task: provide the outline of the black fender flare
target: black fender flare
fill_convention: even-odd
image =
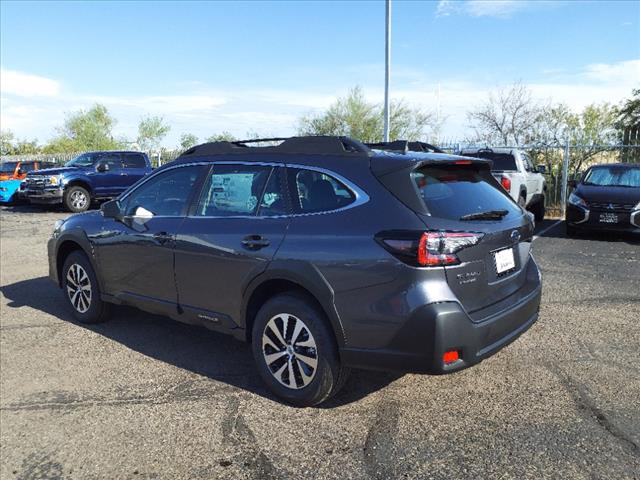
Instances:
[[[335,307],[333,290],[322,274],[313,264],[303,261],[280,261],[276,260],[271,262],[268,268],[249,282],[243,290],[242,308],[239,318],[242,323],[241,327],[247,330],[247,317],[249,302],[255,292],[267,282],[274,280],[287,281],[295,284],[307,291],[317,300],[330,321],[339,348],[344,347],[346,339],[341,320]]]
[[[55,247],[55,253],[54,251],[59,286],[62,287],[62,283],[61,270],[62,266],[59,260],[60,251],[62,246],[71,242],[79,246],[81,251],[87,256],[96,276],[100,290],[100,291],[104,293],[103,284],[101,277],[99,268],[97,268],[97,260],[94,248],[84,232],[80,228],[76,228],[62,232],[58,238]]]

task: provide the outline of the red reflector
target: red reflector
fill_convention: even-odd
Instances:
[[[457,165],[471,165],[472,163],[472,161],[470,160],[461,160],[453,162],[455,163],[453,164]]]
[[[459,360],[459,354],[457,350],[452,350],[454,351],[448,351],[443,354],[443,362],[446,364],[450,364],[458,360]]]
[[[511,180],[508,178],[503,176],[502,178],[501,176],[501,184],[505,190],[510,191],[511,187]]]

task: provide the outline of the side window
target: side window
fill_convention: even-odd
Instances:
[[[265,187],[272,173],[272,167],[245,165],[214,165],[211,173],[205,182],[195,215],[200,216],[238,216],[255,215],[259,207],[266,212],[274,205],[274,210],[277,209],[276,199],[272,195],[262,200]]]
[[[178,216],[185,215],[188,202],[194,186],[204,166],[190,166],[188,167],[178,167],[156,175],[141,185],[123,200],[125,215],[133,215],[138,207],[142,207],[155,215],[168,216]]]
[[[125,153],[124,156],[124,168],[145,168],[146,164],[145,160],[142,154],[132,153]]]
[[[21,163],[19,168],[24,172],[30,172],[34,170],[35,168],[35,163],[33,162],[24,162],[26,163]]]
[[[282,188],[283,182],[283,169],[278,167],[272,169],[272,171],[264,191],[257,214],[259,216],[273,216],[286,215],[288,212],[285,194]]]
[[[100,156],[99,161],[100,164],[107,164],[110,170],[114,170],[121,169],[122,167],[121,155],[118,153],[108,153]]]
[[[355,196],[353,192],[341,182],[331,176],[318,171],[303,169],[288,169],[288,181],[291,191],[294,213],[309,213],[329,211],[345,207],[355,201]]]

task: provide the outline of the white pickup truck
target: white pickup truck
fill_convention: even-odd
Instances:
[[[536,222],[543,221],[545,214],[545,204],[546,184],[543,174],[545,170],[544,166],[534,166],[529,155],[521,149],[503,148],[466,148],[461,150],[459,154],[472,157],[489,159],[493,162],[492,173],[514,200],[521,206],[534,214]]]

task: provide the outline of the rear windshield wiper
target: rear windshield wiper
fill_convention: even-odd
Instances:
[[[500,220],[509,213],[508,210],[492,210],[464,215],[460,218],[461,221],[476,220]]]

